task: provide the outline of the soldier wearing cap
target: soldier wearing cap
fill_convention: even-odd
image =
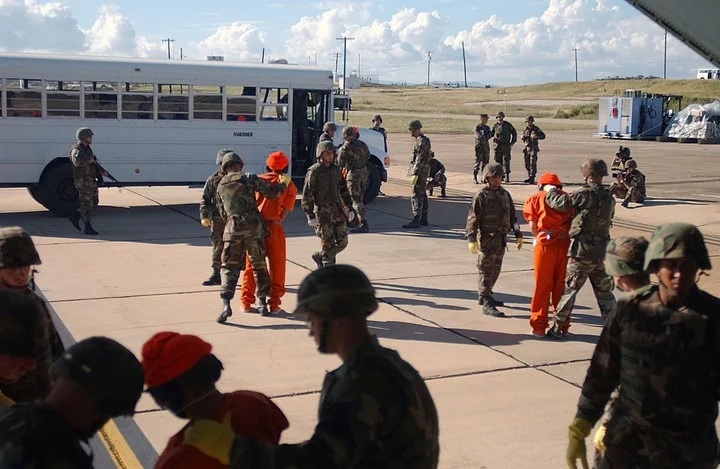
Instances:
[[[607,244],[610,239],[609,233],[615,209],[615,202],[608,190],[602,183],[604,177],[608,175],[607,165],[603,160],[591,158],[585,161],[580,167],[581,173],[585,179],[585,185],[568,195],[551,189],[547,195],[548,205],[552,208],[573,208],[574,214],[569,233],[571,240],[566,271],[564,293],[558,305],[552,328],[548,331],[548,335],[555,339],[560,339],[566,335],[570,326],[570,318],[578,292],[589,278],[602,318],[606,318],[609,313],[615,306],[616,301],[613,295],[613,280],[605,271],[603,262]]]
[[[478,174],[482,174],[489,161],[490,149],[489,141],[493,130],[487,125],[489,118],[488,114],[480,114],[480,121],[475,127],[474,131],[475,145],[475,163],[473,169],[473,181],[475,185],[480,183],[477,178]]]
[[[321,242],[321,250],[312,254],[312,259],[319,268],[325,265],[331,265],[336,263],[336,256],[348,246],[348,235],[347,222],[355,219],[355,214],[352,208],[352,200],[346,184],[342,177],[340,168],[334,162],[335,147],[331,141],[323,141],[318,144],[316,151],[318,162],[309,168],[305,177],[301,203],[301,207],[306,214],[309,226],[314,229]]]
[[[599,468],[716,468],[719,445],[715,426],[718,414],[718,390],[720,386],[720,300],[698,288],[698,276],[712,267],[702,234],[695,226],[684,223],[672,223],[655,228],[645,252],[643,270],[657,276],[659,284],[622,299],[608,317],[595,349],[582,389],[575,418],[569,428],[568,464],[574,466],[577,459],[586,460],[585,439],[600,416],[613,389],[620,387],[603,441],[605,449]]]
[[[212,266],[212,273],[208,279],[202,282],[203,286],[221,285],[221,277],[220,273],[223,244],[223,233],[225,225],[225,221],[222,217],[218,206],[217,193],[217,188],[220,181],[226,174],[221,167],[222,159],[225,154],[232,152],[229,148],[219,149],[216,155],[216,163],[219,169],[208,178],[205,183],[199,209],[201,222],[202,226],[210,229],[210,237],[212,245],[211,268]]]
[[[372,121],[372,126],[369,128],[382,134],[384,139],[384,148],[387,153],[387,134],[386,129],[381,126],[383,121],[381,115],[378,114],[373,116]]]
[[[486,184],[474,196],[469,209],[467,217],[465,235],[468,241],[468,249],[470,253],[477,256],[479,303],[482,307],[483,314],[495,317],[504,317],[505,314],[497,310],[497,306],[504,306],[503,302],[496,300],[493,296],[493,288],[499,276],[507,244],[506,237],[509,231],[513,230],[518,251],[523,247],[523,237],[516,218],[514,203],[510,194],[502,186],[503,169],[500,163],[490,163],[483,172],[483,179]]]
[[[282,411],[264,394],[247,390],[240,390],[229,393],[221,393],[216,387],[224,366],[212,352],[212,346],[197,336],[170,332],[159,332],[151,337],[142,347],[142,363],[147,391],[161,408],[168,410],[178,418],[188,420],[181,430],[171,437],[155,464],[155,469],[184,467],[191,468],[224,468],[229,464],[230,442],[222,443],[222,435],[215,438],[212,428],[207,424],[226,425],[231,433],[240,435],[272,445],[278,444],[282,431],[288,428],[288,422]],[[220,450],[218,456],[210,456],[216,449]],[[202,442],[203,437],[211,442]]]
[[[408,130],[414,139],[412,154],[409,171],[413,188],[413,194],[411,198],[411,202],[413,217],[411,221],[403,226],[403,228],[417,228],[428,225],[428,197],[426,192],[427,178],[429,174],[431,157],[431,143],[429,138],[422,133],[422,123],[418,120],[411,120],[408,125]]]
[[[294,467],[400,467],[430,469],[437,467],[439,455],[438,416],[431,394],[419,373],[393,350],[382,347],[368,329],[368,318],[378,307],[375,291],[366,275],[357,268],[346,265],[333,265],[314,271],[303,280],[298,291],[298,302],[294,314],[303,313],[319,353],[337,355],[344,364],[326,375],[323,385],[316,429],[309,441],[297,444],[283,444],[274,447],[241,437],[236,438],[232,450],[230,467],[241,468],[252,466],[285,468]]]
[[[0,290],[11,290],[20,292],[36,303],[43,313],[44,323],[43,334],[35,339],[32,344],[35,351],[36,367],[17,381],[3,386],[3,392],[8,396],[17,401],[23,401],[44,398],[50,388],[49,368],[52,361],[60,356],[64,351],[64,347],[53,322],[46,304],[34,291],[33,266],[41,264],[39,255],[31,238],[25,230],[20,227],[0,228]]]
[[[539,148],[538,141],[546,138],[544,133],[534,122],[534,118],[532,115],[528,115],[525,120],[526,127],[523,131],[521,139],[525,143],[525,147],[523,151],[525,167],[529,177],[523,182],[527,184],[535,184],[535,178],[537,174],[537,163]]]
[[[265,239],[266,254],[270,279],[270,287],[268,300],[269,314],[276,314],[281,312],[281,299],[285,293],[286,253],[286,239],[283,223],[288,214],[294,209],[297,192],[296,185],[290,181],[278,198],[269,198],[259,193],[256,194],[256,201],[261,215],[265,223],[268,233]],[[279,182],[281,175],[287,174],[289,167],[289,160],[283,152],[279,151],[270,154],[266,160],[266,168],[268,172],[257,177],[272,184]],[[245,312],[257,312],[253,306],[256,286],[254,276],[254,269],[251,260],[247,259],[242,278],[241,297],[242,307]]]
[[[256,192],[268,198],[275,198],[282,194],[290,182],[289,176],[282,174],[278,175],[278,183],[270,183],[251,173],[241,173],[244,163],[238,154],[231,152],[223,155],[222,168],[227,174],[218,182],[217,199],[222,204],[221,213],[226,222],[223,237],[224,243],[221,270],[221,296],[224,305],[216,322],[223,323],[233,314],[230,303],[234,296],[241,271],[245,268],[247,254],[253,266],[260,313],[264,316],[269,314],[267,299],[270,288],[270,279],[265,258],[266,254],[264,241],[267,231],[256,203]]]
[[[504,169],[504,182],[510,182],[510,174],[511,170],[510,166],[512,146],[517,142],[517,132],[513,125],[506,121],[504,112],[500,111],[496,115],[496,122],[492,129],[491,136],[493,138],[494,158],[495,162],[503,165]]]
[[[80,221],[84,224],[83,233],[90,235],[98,235],[91,224],[92,214],[99,202],[98,193],[98,186],[96,166],[97,158],[90,146],[94,135],[90,128],[84,127],[76,130],[77,143],[71,147],[70,152],[74,184],[79,196],[79,207],[77,213],[68,218],[75,228],[80,231]],[[106,172],[101,175],[106,176]]]
[[[140,362],[128,349],[111,339],[104,337],[92,337],[81,341],[69,348],[52,366],[53,382],[49,394],[42,400],[29,403],[18,404],[0,411],[0,466],[10,468],[92,468],[93,455],[87,453],[88,440],[112,418],[125,415],[132,415],[143,390],[143,372]]]
[[[369,225],[366,211],[363,199],[368,186],[369,174],[367,167],[370,157],[370,153],[366,144],[357,138],[357,129],[347,125],[343,130],[343,135],[344,143],[338,151],[338,155],[337,162],[345,176],[346,182],[353,204],[352,206],[358,220],[357,225],[353,232],[360,233],[365,233],[369,232]]]

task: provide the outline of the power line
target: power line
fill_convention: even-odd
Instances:
[[[167,42],[167,47],[168,59],[171,59],[171,52],[170,47],[171,43],[175,41],[174,39],[168,38],[166,39],[162,39],[163,44],[164,43]]]

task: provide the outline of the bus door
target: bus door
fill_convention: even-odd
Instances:
[[[330,96],[330,91],[302,90],[295,89],[291,91],[293,96],[292,107],[292,174],[299,177],[304,177],[306,171],[315,161],[315,149],[322,131],[322,127],[327,120]]]

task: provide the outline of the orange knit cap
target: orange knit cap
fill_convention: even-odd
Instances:
[[[162,385],[182,375],[196,365],[201,358],[211,353],[212,346],[195,335],[184,335],[174,332],[160,332],[151,337],[142,347],[142,365],[144,372],[144,380],[147,387],[152,388]]]
[[[546,172],[541,175],[538,180],[538,185],[543,185],[547,184],[559,187],[562,187],[562,184],[557,174],[549,172]]]
[[[287,167],[288,167],[289,163],[287,156],[281,151],[277,151],[270,154],[266,160],[266,164],[268,168],[273,171],[278,171],[282,170]]]

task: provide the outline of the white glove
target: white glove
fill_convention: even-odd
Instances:
[[[308,217],[308,223],[307,221],[308,226],[312,228],[316,228],[317,227],[319,223],[318,219],[314,216],[310,217]]]
[[[545,192],[549,192],[557,189],[557,187],[553,185],[549,184],[545,184],[543,188],[543,189]]]
[[[356,215],[355,211],[349,209],[347,218],[349,222],[351,222],[355,219]]]

